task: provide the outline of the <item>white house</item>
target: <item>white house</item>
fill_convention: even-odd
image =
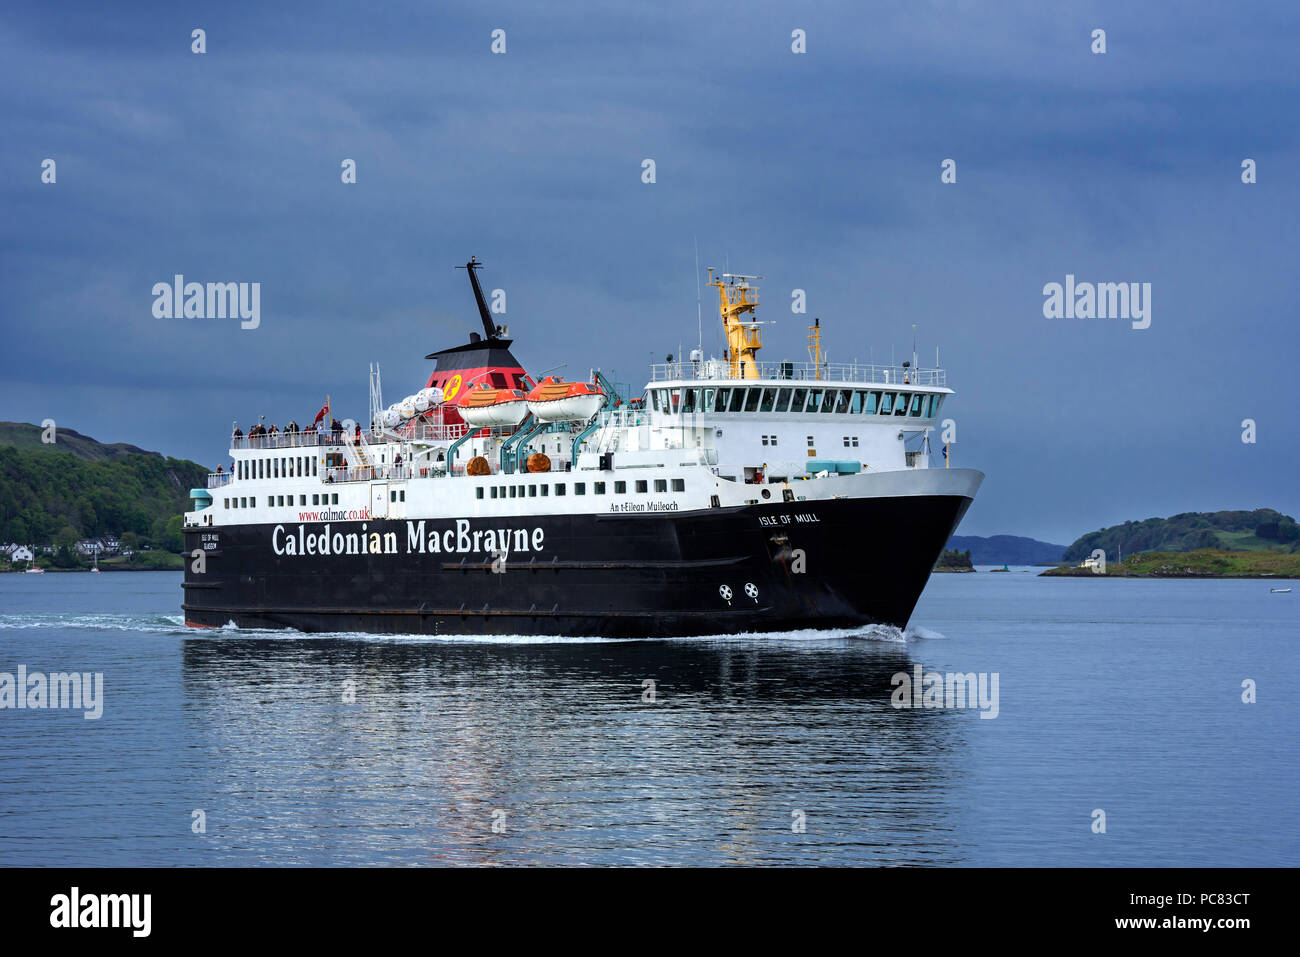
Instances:
[[[33,554],[31,550],[24,546],[17,546],[9,553],[11,562],[29,562],[33,560]]]

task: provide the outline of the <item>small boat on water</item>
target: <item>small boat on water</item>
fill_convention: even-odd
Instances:
[[[34,566],[27,569],[25,573],[32,574],[44,574],[45,570],[38,566]]]
[[[1286,594],[1292,591],[1291,586],[1286,588],[1270,588],[1270,593],[1282,594]]]

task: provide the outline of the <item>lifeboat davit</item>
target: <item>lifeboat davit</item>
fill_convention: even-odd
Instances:
[[[548,376],[541,380],[527,395],[528,410],[541,422],[584,421],[589,419],[603,406],[605,395],[598,385],[579,382],[566,382],[556,377]]]
[[[482,384],[478,384],[468,389],[458,406],[461,417],[471,426],[476,428],[517,426],[528,412],[528,403],[523,391],[512,389],[498,389]]]

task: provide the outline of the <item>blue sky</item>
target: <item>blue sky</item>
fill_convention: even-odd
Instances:
[[[1276,3],[879,3],[569,4],[316,4],[147,4],[6,7],[0,15],[0,253],[1,418],[57,424],[216,465],[230,423],[310,417],[329,392],[342,412],[365,416],[368,362],[379,361],[390,400],[424,385],[429,351],[460,342],[478,323],[464,274],[451,268],[474,254],[487,263],[484,286],[505,288],[516,353],[534,373],[562,364],[576,378],[594,365],[640,385],[648,362],[696,338],[695,240],[703,263],[764,275],[765,359],[804,358],[808,317],[820,315],[831,360],[905,357],[916,322],[923,361],[938,347],[956,395],[945,412],[958,422],[954,462],[989,474],[961,532],[1025,534],[1063,543],[1101,525],[1191,510],[1269,506],[1300,512],[1294,389],[1300,8]],[[261,327],[242,331],[234,320],[155,319],[151,287],[179,272],[191,280],[261,282]],[[1152,283],[1152,324],[1043,318],[1043,286],[1070,273],[1085,281]],[[809,316],[790,313],[792,289],[807,290]],[[721,341],[706,297],[705,349]],[[342,159],[357,161],[357,184],[340,183]],[[957,183],[939,182],[943,159],[957,160]],[[1240,182],[1245,157],[1258,163],[1258,183]],[[491,31],[506,30],[506,54],[491,54]],[[656,160],[657,183],[641,183],[642,159]],[[191,53],[193,28],[206,30],[207,53]],[[1241,442],[1243,418],[1257,421],[1257,443]],[[1094,28],[1106,29],[1106,54],[1090,52]],[[57,161],[57,183],[41,183],[43,159]],[[807,53],[791,53],[793,29],[806,30]]]

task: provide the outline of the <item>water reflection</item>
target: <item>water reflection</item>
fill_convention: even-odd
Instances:
[[[908,860],[923,828],[952,804],[950,785],[963,760],[964,723],[943,712],[897,711],[890,706],[891,676],[912,666],[905,644],[857,639],[539,644],[498,644],[224,636],[184,641],[183,695],[192,746],[224,757],[197,767],[231,819],[229,855],[299,856],[309,862],[388,860],[418,863],[731,863]],[[795,810],[806,814],[807,833],[791,830]],[[505,834],[493,833],[494,812],[504,812]],[[343,702],[348,680],[355,681],[356,703]],[[654,682],[655,702],[644,701],[646,679]],[[962,859],[947,847],[936,860]]]

